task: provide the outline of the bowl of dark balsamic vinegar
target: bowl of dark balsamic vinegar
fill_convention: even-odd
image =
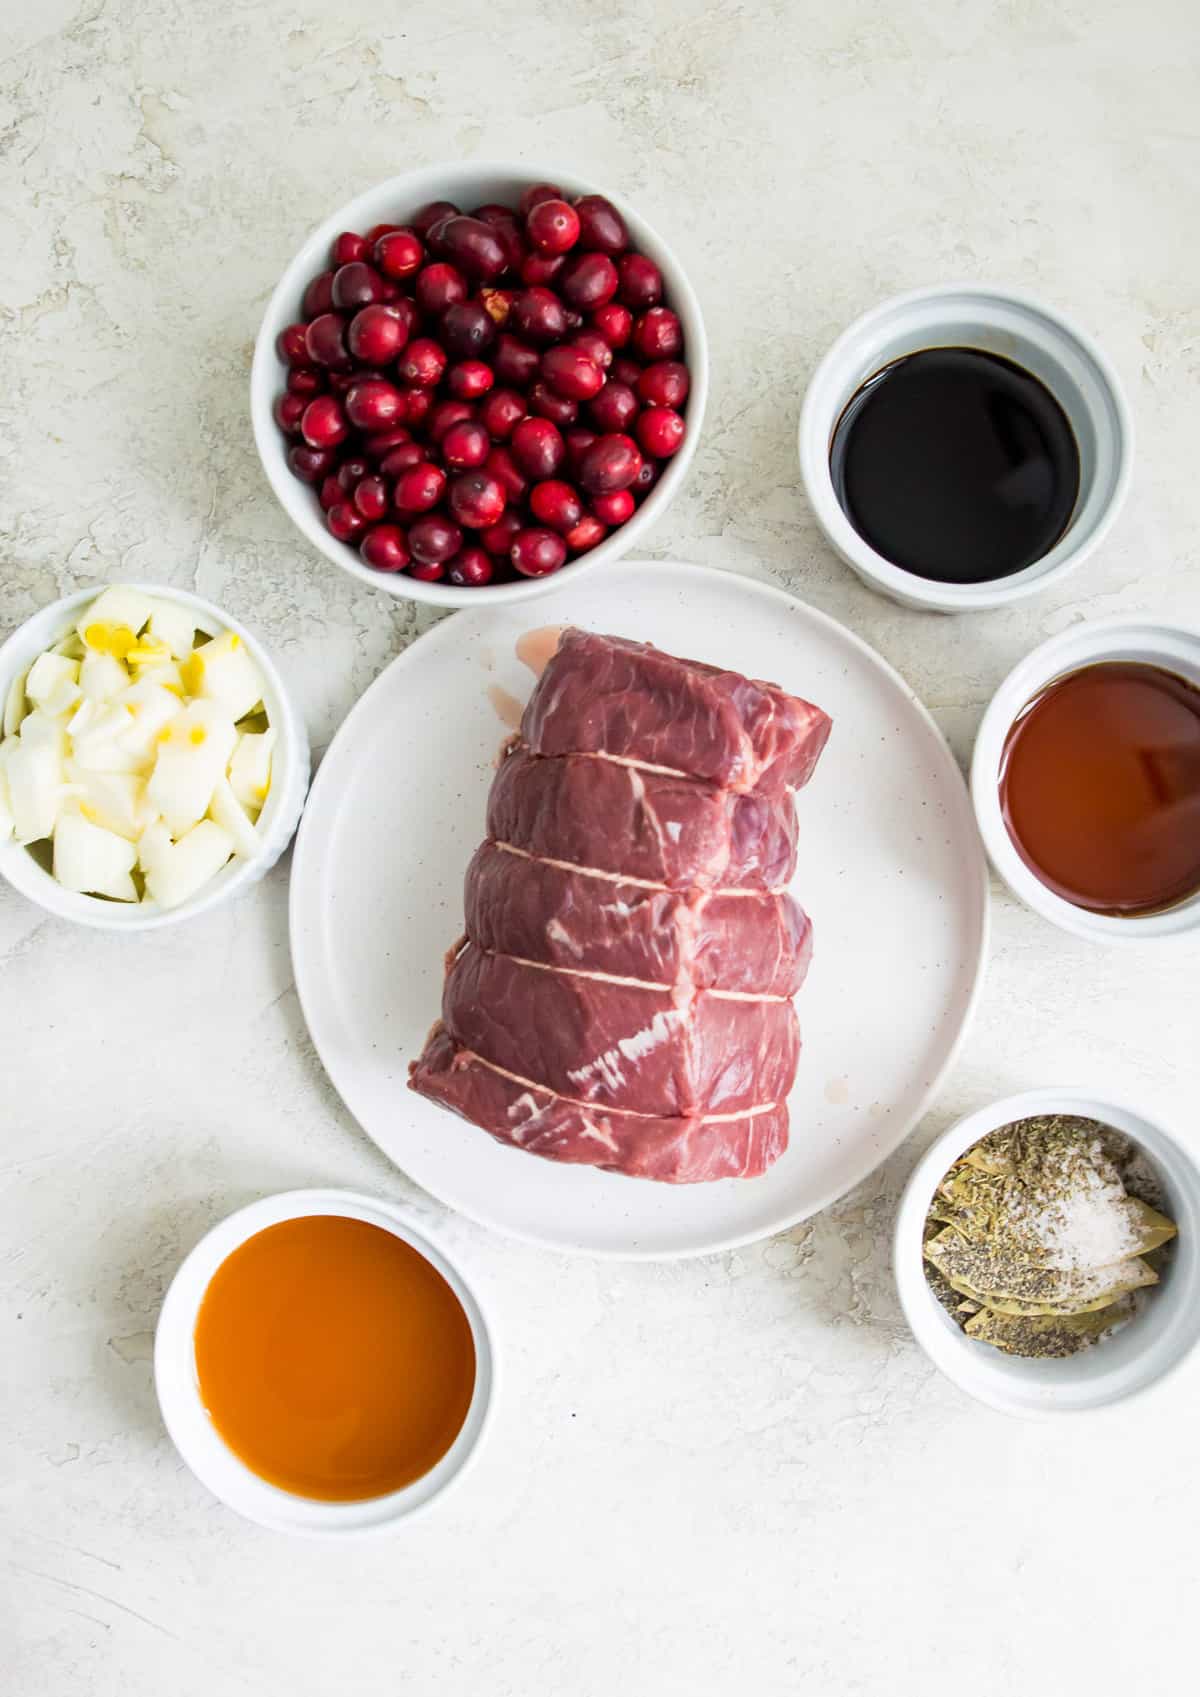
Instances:
[[[896,296],[867,313],[844,331],[817,367],[805,395],[799,427],[799,457],[806,495],[830,544],[867,584],[905,605],[948,613],[999,607],[1035,593],[1077,566],[1100,545],[1117,517],[1130,481],[1133,446],[1132,420],[1116,373],[1093,339],[1061,314],[1017,292],[985,285],[948,284]]]

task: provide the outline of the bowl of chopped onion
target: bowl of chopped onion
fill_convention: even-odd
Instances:
[[[309,777],[308,737],[271,658],[254,634],[210,601],[172,587],[124,584],[83,590],[41,609],[0,647],[0,873],[22,894],[58,917],[107,930],[146,930],[196,917],[258,882],[283,853],[298,824]]]

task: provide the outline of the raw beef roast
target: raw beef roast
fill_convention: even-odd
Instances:
[[[524,713],[520,735],[496,775],[488,807],[488,837],[471,862],[465,885],[466,934],[449,958],[441,1018],[411,1073],[411,1087],[527,1152],[674,1183],[761,1174],[787,1146],[787,1098],[799,1055],[799,1033],[790,998],[803,981],[811,953],[811,926],[785,887],[796,866],[796,827],[792,793],[810,777],[830,730],[826,714],[774,686],[670,656],[643,644],[573,630],[565,632]]]

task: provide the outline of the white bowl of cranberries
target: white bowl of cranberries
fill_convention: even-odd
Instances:
[[[524,599],[627,551],[665,509],[683,481],[699,435],[707,393],[707,345],[699,307],[680,265],[660,238],[624,203],[573,178],[506,164],[467,164],[416,171],[377,185],[327,219],[293,259],[272,296],[256,343],[251,391],[256,444],[273,490],[304,535],[329,559],[372,587],[442,606]]]

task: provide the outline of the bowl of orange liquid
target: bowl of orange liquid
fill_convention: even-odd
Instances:
[[[308,1536],[354,1535],[387,1530],[430,1504],[464,1471],[479,1449],[494,1396],[495,1362],[490,1330],[478,1298],[457,1264],[386,1202],[338,1190],[303,1190],[271,1196],[241,1209],[211,1230],[183,1261],[166,1295],[155,1336],[155,1379],[164,1423],[183,1460],[215,1495],[246,1518],[273,1529]]]

